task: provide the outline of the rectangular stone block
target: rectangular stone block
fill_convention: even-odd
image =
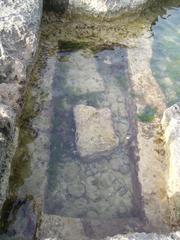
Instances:
[[[106,153],[110,152],[119,145],[119,139],[116,135],[113,126],[110,109],[106,108],[101,109],[97,109],[91,106],[81,105],[77,105],[74,109],[74,113],[76,128],[76,143],[77,149],[79,153],[82,158],[89,157],[97,157],[102,154],[106,152]]]

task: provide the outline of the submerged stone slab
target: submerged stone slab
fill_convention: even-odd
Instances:
[[[85,235],[82,222],[81,223],[81,219],[75,218],[65,218],[55,215],[51,215],[43,214],[42,219],[42,223],[40,227],[37,232],[37,239],[41,240],[50,239],[54,240],[57,239],[77,240],[89,240]]]
[[[81,95],[89,93],[99,92],[103,92],[105,89],[103,79],[99,72],[98,72],[96,60],[95,60],[92,52],[88,52],[80,50],[80,51],[75,52],[71,53],[71,55],[66,63],[64,63],[68,70],[65,74],[66,74],[67,87],[68,85],[75,95]]]
[[[111,111],[107,108],[97,109],[93,107],[80,104],[80,105],[75,106],[74,110],[74,114],[76,127],[76,143],[77,149],[79,153],[82,158],[89,157],[95,157],[102,154],[106,152],[110,152],[119,145],[119,140],[115,133],[111,116]]]

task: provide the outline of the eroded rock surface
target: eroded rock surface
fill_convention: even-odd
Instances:
[[[16,140],[17,134],[17,133],[15,125],[15,121],[16,115],[12,108],[8,107],[7,105],[1,104],[0,105],[0,207],[2,207],[2,204],[6,197],[6,190],[8,182],[8,179],[10,171],[10,159],[14,152],[17,139]]]
[[[14,153],[17,134],[16,136],[15,132],[16,116],[22,106],[22,88],[27,85],[28,66],[30,65],[31,61],[35,54],[38,42],[38,32],[41,18],[42,8],[42,0],[30,0],[24,1],[20,0],[16,1],[8,0],[0,2],[0,105],[0,112],[1,140],[0,165],[1,176],[0,189],[1,194],[0,207],[5,198],[6,190],[8,182],[10,163],[10,161]],[[14,145],[12,145],[14,141]]]
[[[133,0],[135,1],[127,0],[69,0],[71,1],[63,0],[54,0],[50,2],[51,1],[46,0],[46,2],[47,6],[54,10],[58,11],[63,11],[67,9],[68,9],[72,12],[85,12],[90,14],[115,13],[119,12],[132,10],[136,9],[141,6],[142,7],[146,2],[147,4],[148,0]]]
[[[106,108],[101,109],[97,109],[91,106],[82,105],[78,105],[74,107],[74,112],[76,127],[76,142],[77,148],[81,157],[91,157],[95,155],[101,154],[105,152],[111,151],[118,146],[119,142],[118,138],[114,132],[110,109]]]
[[[27,65],[31,58],[35,53],[38,41],[38,31],[41,18],[42,6],[42,0],[34,1],[36,0],[24,1],[20,0],[16,1],[6,0],[8,1],[1,1],[0,6],[1,7],[0,14],[0,62],[1,63],[0,74],[1,83],[5,82],[6,83],[10,82],[14,80],[18,80],[18,82],[25,81],[26,77]]]
[[[176,233],[172,233],[167,235],[152,233],[134,233],[126,235],[118,235],[113,237],[109,237],[105,239],[108,240],[179,240],[180,238],[180,232],[174,232]]]
[[[173,210],[174,214],[171,215],[175,217],[174,221],[175,220],[176,221],[180,220],[180,103],[178,103],[165,110],[162,121],[162,125],[165,135],[166,146],[168,163],[169,163],[169,167],[168,180],[167,178],[168,184],[168,194],[173,206],[172,210]]]

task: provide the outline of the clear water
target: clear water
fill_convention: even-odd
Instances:
[[[155,77],[162,89],[165,95],[166,99],[168,105],[171,105],[176,102],[180,101],[180,41],[180,8],[173,8],[168,10],[167,10],[166,14],[158,17],[157,21],[155,23],[152,27],[153,35],[153,54],[151,62],[152,70]]]
[[[132,103],[130,90],[128,88],[128,78],[126,49],[116,48],[102,51],[95,54],[88,49],[72,52],[62,52],[58,53],[59,62],[56,63],[55,75],[53,85],[53,125],[51,139],[51,147],[50,162],[48,174],[48,181],[46,205],[46,211],[50,214],[58,214],[62,216],[74,217],[97,218],[105,218],[135,216],[138,208],[134,193],[133,182],[137,182],[136,176],[133,176],[131,170],[135,164],[130,151],[130,147],[134,138],[131,131],[130,122],[129,104]],[[108,152],[102,156],[96,156],[91,160],[80,158],[79,153],[76,148],[75,135],[75,125],[73,113],[73,108],[79,104],[83,104],[88,106],[92,106],[98,109],[105,108],[109,108],[112,113],[112,119],[116,134],[120,140],[119,146],[112,152]]]
[[[29,97],[27,97],[25,109],[20,125],[21,128],[19,146],[13,162],[9,193],[9,199],[6,203],[1,224],[6,233],[2,236],[6,239],[13,239],[23,237],[23,239],[33,239],[37,222],[33,205],[40,196],[44,198],[44,213],[53,214],[65,217],[96,219],[113,219],[138,216],[142,211],[136,168],[136,123],[137,117],[135,112],[131,87],[129,82],[128,63],[126,48],[114,47],[109,49],[93,52],[86,47],[82,50],[55,52],[52,63],[53,69],[52,74],[47,63],[52,57],[50,53],[45,64],[40,65],[39,75],[36,80],[32,80]],[[180,74],[179,64],[180,60],[180,8],[169,8],[166,12],[164,8],[163,13],[152,26],[152,33],[153,43],[152,47],[153,53],[151,61],[151,69],[153,74],[164,94],[168,105],[180,100],[179,80]],[[115,132],[120,140],[119,146],[112,152],[89,161],[85,161],[79,157],[75,141],[75,125],[73,113],[73,107],[78,104],[84,104],[99,108],[108,107],[111,111]],[[50,86],[43,81],[44,72],[49,72],[49,76],[53,76],[51,89],[52,98],[48,98]],[[48,162],[48,172],[44,171]],[[113,232],[117,233],[119,225]],[[82,81],[86,78],[86,83]]]

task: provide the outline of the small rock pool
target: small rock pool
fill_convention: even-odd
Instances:
[[[76,16],[74,20],[66,16],[57,21],[45,12],[42,27],[42,34],[38,59],[33,71],[25,102],[24,111],[19,122],[19,145],[13,160],[9,185],[8,198],[4,206],[1,222],[1,233],[2,239],[43,239],[84,240],[101,239],[120,233],[125,233],[135,231],[150,231],[155,228],[155,221],[153,213],[157,210],[157,217],[161,216],[168,221],[159,224],[162,231],[171,229],[169,221],[169,212],[164,191],[165,186],[163,172],[166,167],[160,143],[154,141],[153,134],[159,126],[164,107],[180,100],[179,82],[180,44],[179,38],[180,34],[179,28],[180,9],[177,2],[174,5],[151,13],[147,13],[136,20],[136,22],[128,20],[127,28],[116,22],[115,26],[110,23],[104,23],[100,29],[98,21],[93,25],[91,20],[85,19],[80,19]],[[158,152],[162,165],[153,166],[153,152]],[[146,166],[147,175],[143,171],[142,160],[148,162]],[[152,185],[148,183],[150,174],[156,180]],[[157,202],[162,203],[163,214],[157,208]],[[147,156],[144,156],[142,149],[148,149]],[[162,175],[160,182],[156,174]],[[161,188],[161,196],[157,194],[159,188]]]

